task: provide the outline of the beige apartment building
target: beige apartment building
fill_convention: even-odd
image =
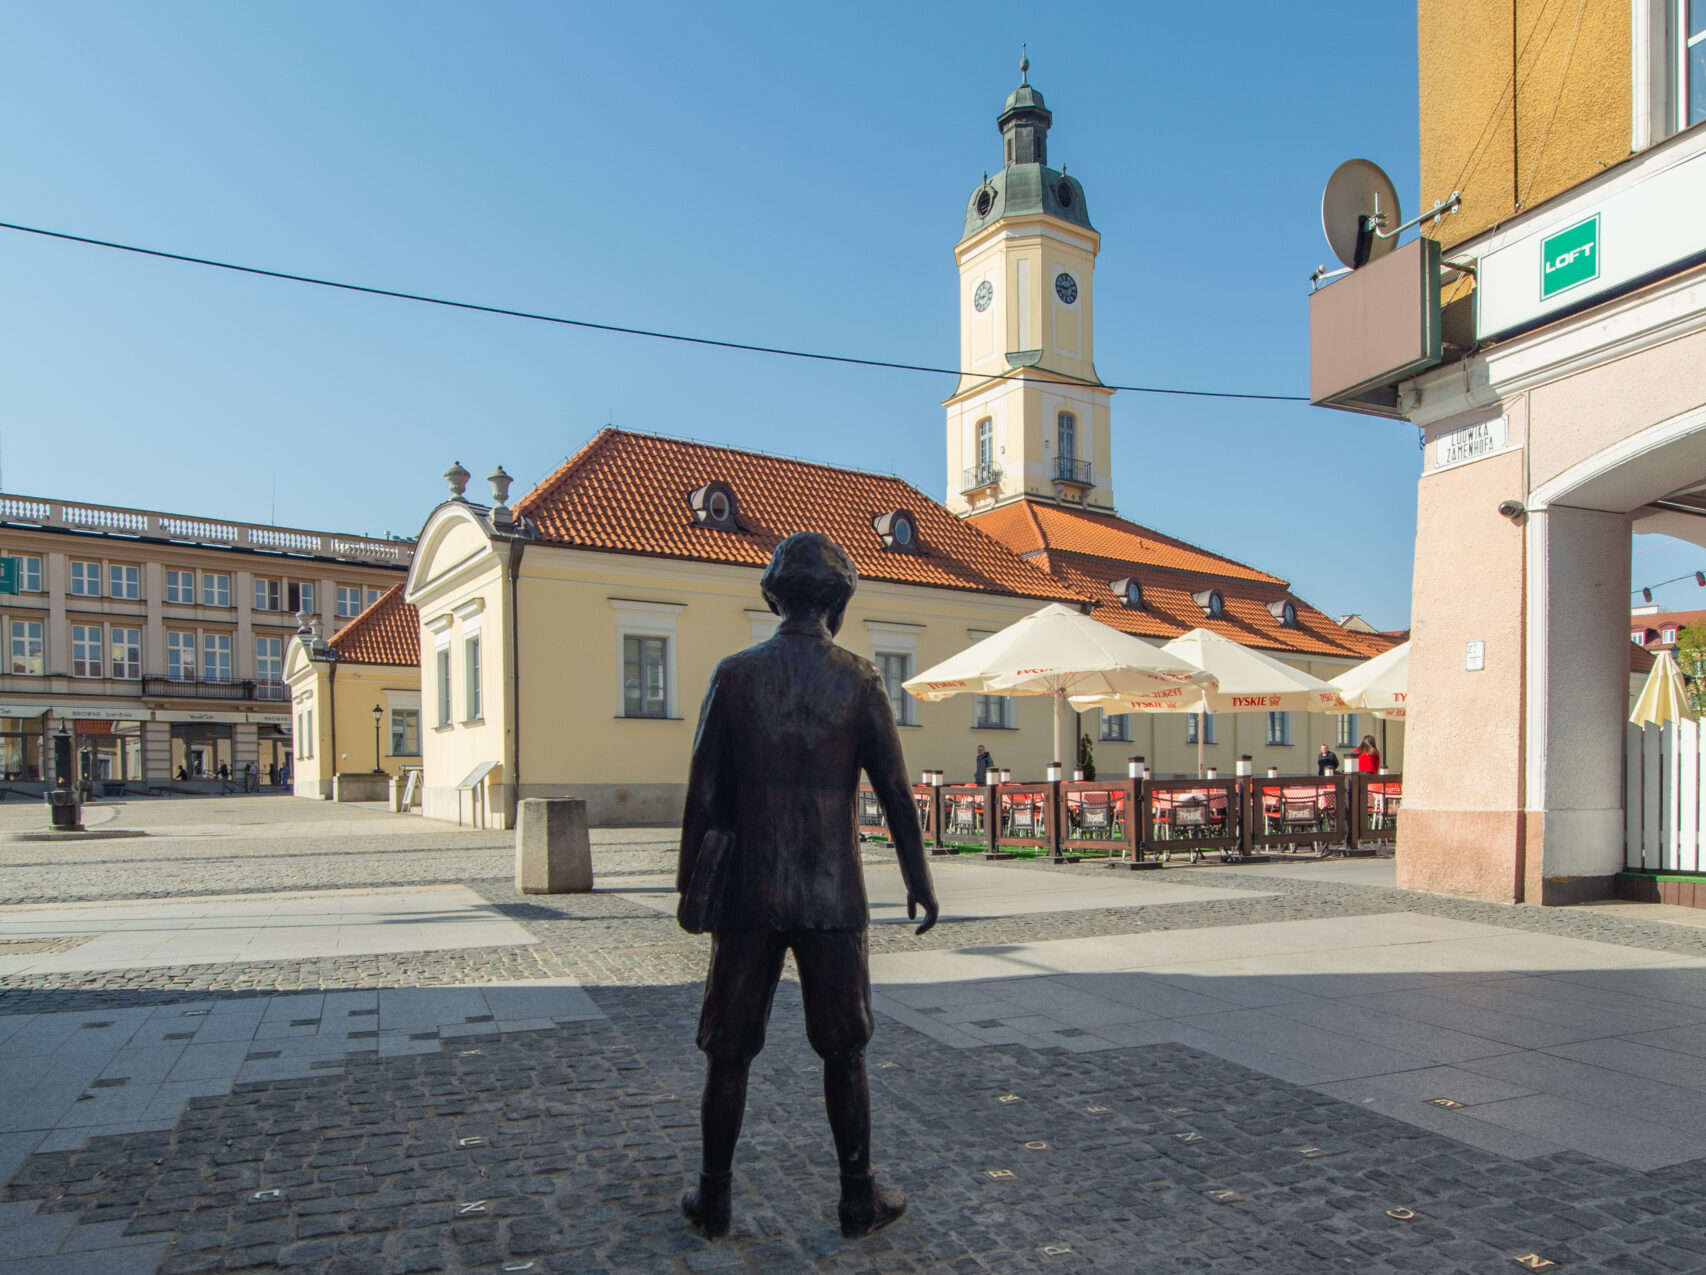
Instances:
[[[1562,904],[1611,892],[1633,821],[1622,792],[1628,703],[1631,533],[1656,531],[1706,546],[1706,42],[1706,4],[1681,0],[1614,0],[1574,5],[1536,0],[1422,0],[1418,5],[1421,210],[1457,195],[1461,208],[1311,297],[1313,400],[1418,426],[1424,447],[1418,509],[1404,818],[1398,838],[1398,884],[1502,901]]]
[[[239,777],[252,762],[263,785],[289,773],[292,717],[284,675],[286,645],[299,626],[297,612],[317,614],[335,631],[405,576],[413,542],[269,526],[39,497],[0,494],[0,556],[17,559],[18,592],[0,595],[0,637],[5,643],[4,673],[0,673],[0,784],[33,793],[51,779],[52,735],[70,733],[78,777],[114,785],[217,784],[220,773]]]

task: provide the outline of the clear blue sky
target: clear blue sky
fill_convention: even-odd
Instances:
[[[0,8],[0,219],[285,270],[593,320],[940,366],[958,359],[954,242],[978,177],[1001,162],[995,115],[1015,83],[1020,40],[1055,118],[1049,156],[1082,180],[1103,244],[1097,277],[1098,370],[1108,382],[1286,393],[1307,389],[1307,273],[1329,256],[1318,225],[1319,191],[1337,162],[1360,154],[1387,167],[1412,212],[1417,186],[1414,12],[1408,4],[989,4],[972,5],[212,4],[7,4]],[[445,490],[438,474],[454,459],[482,476],[501,460],[524,491],[606,422],[895,473],[942,497],[944,378],[713,351],[355,296],[0,232],[0,442],[5,490],[308,526],[413,534]],[[1113,404],[1117,504],[1124,515],[1276,572],[1328,612],[1359,611],[1386,628],[1407,625],[1419,449],[1411,426],[1297,406],[1121,394]]]

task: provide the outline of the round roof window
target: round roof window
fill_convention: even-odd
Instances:
[[[1136,580],[1129,580],[1126,586],[1125,595],[1125,604],[1129,609],[1140,610],[1143,606],[1143,598],[1141,586]]]
[[[914,537],[914,530],[910,519],[904,516],[900,516],[895,518],[892,528],[892,534],[896,543],[903,546],[912,544]]]
[[[985,217],[989,215],[994,203],[994,192],[992,188],[986,186],[980,189],[976,197],[975,207],[979,217]]]
[[[1055,192],[1057,200],[1062,208],[1071,208],[1075,197],[1071,184],[1064,178],[1056,184]]]
[[[720,522],[728,521],[731,516],[731,506],[728,496],[719,489],[710,494],[708,502],[708,512],[712,520]]]

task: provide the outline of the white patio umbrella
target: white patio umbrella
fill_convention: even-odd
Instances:
[[[1411,643],[1405,642],[1353,668],[1331,680],[1331,685],[1340,691],[1346,708],[1370,710],[1382,719],[1404,719],[1407,711],[1408,664]]]
[[[1214,684],[1189,697],[1168,701],[1145,697],[1072,697],[1076,707],[1099,706],[1108,712],[1228,713],[1262,711],[1346,712],[1345,701],[1336,687],[1271,656],[1199,627],[1166,643],[1162,649],[1212,676]],[[1198,730],[1199,776],[1203,769],[1204,731]]]
[[[1125,694],[1164,699],[1189,697],[1192,689],[1213,679],[1179,657],[1112,628],[1062,604],[1051,604],[903,683],[905,689],[921,700],[936,701],[960,694],[1049,695],[1054,699],[1054,757],[1060,762],[1060,707],[1069,696]]]
[[[1683,676],[1669,651],[1659,651],[1629,717],[1629,722],[1638,725],[1662,725],[1669,721],[1695,720]]]

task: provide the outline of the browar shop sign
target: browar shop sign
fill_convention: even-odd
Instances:
[[[1475,293],[1477,340],[1495,339],[1535,325],[1560,313],[1640,286],[1706,258],[1706,149],[1697,146],[1674,160],[1667,154],[1652,157],[1651,162],[1633,161],[1626,168],[1576,195],[1559,200],[1554,215],[1497,243],[1479,258]]]

